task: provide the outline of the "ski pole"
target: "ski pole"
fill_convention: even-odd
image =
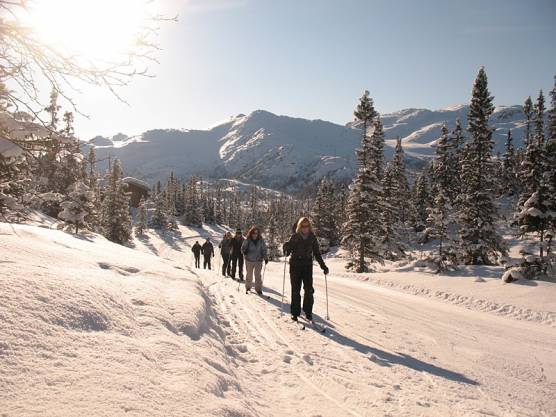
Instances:
[[[284,303],[285,285],[286,268],[287,264],[287,256],[285,256],[284,258],[284,262],[283,281],[282,295],[281,302],[281,316],[283,315],[284,311]]]
[[[328,320],[330,319],[329,316],[328,297],[328,293],[327,280],[327,274],[323,274],[325,275],[325,284],[326,302],[326,320]]]

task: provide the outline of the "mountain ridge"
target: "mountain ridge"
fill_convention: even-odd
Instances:
[[[350,181],[356,166],[355,150],[360,146],[360,132],[355,121],[342,125],[319,119],[308,119],[276,114],[260,109],[247,114],[239,114],[208,129],[151,129],[139,135],[129,136],[121,133],[111,138],[97,136],[90,143],[95,145],[100,159],[104,159],[109,155],[121,159],[127,172],[151,182],[163,179],[173,171],[178,176],[200,175],[209,178],[228,178],[286,191],[294,191],[327,176],[339,181]],[[419,167],[434,154],[436,141],[444,124],[451,130],[455,127],[456,120],[460,119],[465,129],[467,122],[468,105],[460,104],[437,110],[410,108],[381,115],[386,139],[385,153],[387,159],[391,158],[397,136],[402,139],[409,167]],[[496,152],[502,152],[508,129],[512,129],[515,147],[520,146],[524,130],[524,117],[522,106],[497,106],[490,120],[496,128],[493,137]]]

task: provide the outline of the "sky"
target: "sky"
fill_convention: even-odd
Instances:
[[[484,65],[489,78],[489,85],[497,105],[521,104],[528,95],[536,95],[539,89],[551,90],[556,69],[556,0],[468,0],[464,1],[426,0],[156,0],[166,15],[179,15],[179,22],[163,24],[157,39],[162,49],[158,54],[159,63],[149,68],[156,78],[136,79],[131,85],[118,91],[129,104],[124,104],[102,89],[90,88],[75,97],[82,111],[90,118],[77,117],[77,132],[84,140],[99,134],[110,136],[120,132],[132,135],[154,128],[207,128],[234,115],[263,109],[279,114],[344,123],[350,121],[358,98],[366,88],[370,91],[379,112],[384,113],[410,107],[435,109],[468,102],[473,80],[479,67]]]

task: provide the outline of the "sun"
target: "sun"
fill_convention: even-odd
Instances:
[[[152,2],[145,0],[34,0],[29,2],[29,12],[26,17],[27,23],[41,40],[47,44],[71,54],[92,60],[113,60],[129,53],[135,47],[149,20],[151,13]]]

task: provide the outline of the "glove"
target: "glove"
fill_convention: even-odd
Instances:
[[[267,259],[264,260],[266,266],[267,263],[268,265],[269,260]]]
[[[325,275],[328,275],[329,273],[329,269],[325,264],[324,267],[322,269]]]
[[[283,251],[285,257],[286,255],[286,257],[290,255],[290,253],[287,243],[283,245]]]

